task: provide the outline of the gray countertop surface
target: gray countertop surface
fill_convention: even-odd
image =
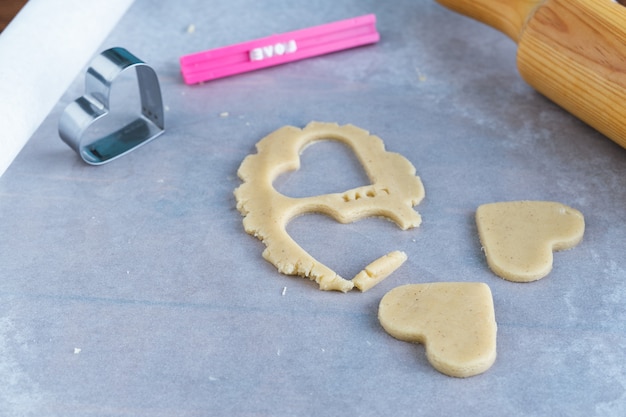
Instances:
[[[537,93],[519,77],[515,63],[516,45],[501,33],[428,1],[218,1],[182,0],[175,2],[137,0],[101,47],[122,46],[148,63],[158,74],[165,103],[166,131],[160,138],[111,163],[97,167],[87,165],[58,137],[57,124],[65,105],[83,93],[83,72],[70,88],[0,180],[0,416],[387,416],[626,416],[626,151]],[[371,261],[393,250],[405,250],[409,260],[386,280],[366,293],[323,292],[309,280],[282,275],[260,255],[265,245],[244,231],[232,191],[240,184],[236,170],[260,139],[284,125],[303,127],[312,120],[356,125],[384,139],[388,151],[398,152],[414,163],[427,195],[415,209],[424,217],[421,227],[404,232],[387,220],[367,219],[345,225],[320,215],[306,215],[291,221],[288,231],[307,251],[344,277],[352,277]],[[386,292],[404,283],[471,281],[487,283],[493,293],[498,331],[498,360],[485,374],[465,379],[447,377],[430,367],[423,346],[397,341],[383,331],[377,319],[378,302]],[[551,200],[570,205],[586,215],[585,240],[572,250],[554,254],[554,271],[536,283],[520,284],[501,280],[488,269],[478,238],[473,214],[480,204],[513,200]],[[183,84],[177,59],[182,55],[370,13],[376,14],[381,41],[372,45],[193,86]],[[275,186],[281,193],[297,197],[345,190],[368,182],[355,158],[342,144],[324,141],[303,151],[301,170],[281,176]],[[113,85],[113,111],[136,97],[132,78]]]

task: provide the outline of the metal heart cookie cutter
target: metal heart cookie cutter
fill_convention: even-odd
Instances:
[[[154,139],[164,132],[164,115],[162,98],[158,79],[154,70],[124,48],[116,47],[104,51],[93,59],[86,73],[85,80],[85,94],[68,105],[59,120],[59,134],[63,141],[76,151],[87,164],[100,165],[117,158]],[[85,133],[93,123],[110,113],[110,92],[112,84],[121,73],[130,68],[135,68],[141,106],[141,114],[134,120],[114,132],[95,139],[87,139]]]

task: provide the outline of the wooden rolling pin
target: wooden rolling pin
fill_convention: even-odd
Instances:
[[[626,6],[612,0],[437,0],[441,5],[482,22],[506,34],[517,43],[517,67],[523,79],[541,93],[626,149]]]

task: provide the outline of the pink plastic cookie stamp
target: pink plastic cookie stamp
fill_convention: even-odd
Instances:
[[[180,58],[181,73],[186,84],[193,84],[256,70],[365,45],[375,43],[379,40],[380,36],[376,29],[376,16],[371,14],[273,36],[184,56]]]

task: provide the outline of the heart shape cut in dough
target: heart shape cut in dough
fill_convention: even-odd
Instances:
[[[420,179],[416,176],[414,166],[400,154],[387,152],[381,139],[360,128],[350,125],[339,126],[333,123],[310,122],[304,129],[288,126],[281,128],[256,143],[257,153],[246,156],[237,173],[243,182],[234,192],[237,202],[237,208],[244,217],[243,222],[246,232],[260,239],[266,246],[262,256],[276,266],[280,273],[308,277],[319,284],[320,289],[347,292],[356,285],[364,291],[385,277],[405,260],[406,256],[395,252],[370,264],[356,282],[342,278],[331,269],[319,262],[297,244],[286,231],[287,223],[296,216],[313,212],[325,214],[342,223],[347,223],[371,216],[387,217],[404,230],[419,226],[422,217],[412,208],[424,198],[424,189]],[[300,167],[300,153],[307,145],[320,140],[336,140],[348,145],[358,158],[372,184],[337,193],[299,198],[288,197],[275,190],[273,181],[284,172],[296,170]]]
[[[530,282],[544,277],[550,273],[553,263],[553,251],[569,249],[575,246],[582,240],[585,228],[584,216],[577,210],[557,202],[539,201],[513,201],[481,205],[476,212],[476,222],[480,240],[490,268],[495,274],[507,280],[518,282]]]
[[[486,284],[474,282],[442,282],[438,283],[410,284],[394,288],[383,297],[379,305],[378,318],[385,331],[399,340],[425,345],[427,359],[435,369],[447,375],[457,377],[468,377],[483,373],[492,366],[496,358],[496,338],[497,328],[491,291]]]

